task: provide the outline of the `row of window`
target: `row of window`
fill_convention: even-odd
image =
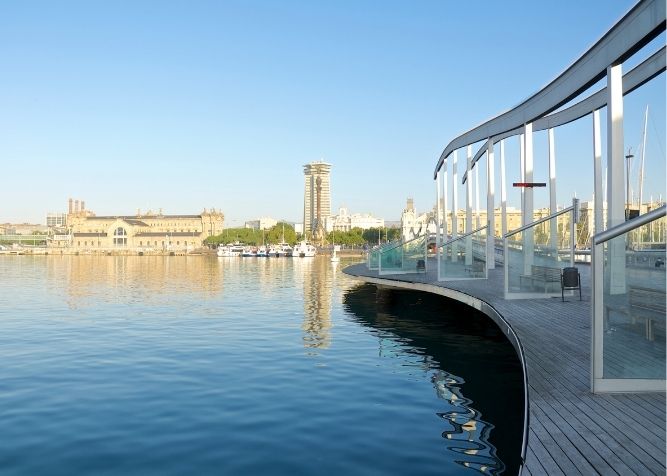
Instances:
[[[127,238],[113,238],[113,246],[127,246]],[[84,241],[82,245],[86,247],[90,246],[94,247],[96,246],[101,247],[101,241]],[[144,242],[140,240],[139,245],[140,247],[147,246],[151,246],[151,242],[149,241]],[[158,246],[159,241],[155,240],[153,246]],[[82,242],[77,240],[77,246],[81,247]],[[165,246],[165,242],[163,239],[160,243],[161,246]],[[180,246],[180,240],[175,242],[176,246]],[[169,240],[168,245],[170,246],[175,243]],[[187,245],[189,243],[184,240],[183,245]],[[195,242],[193,240],[190,244],[194,246]]]

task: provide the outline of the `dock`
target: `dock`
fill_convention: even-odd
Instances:
[[[488,279],[452,281],[436,281],[436,259],[429,258],[425,272],[379,276],[377,271],[370,271],[364,263],[346,267],[345,273],[360,280],[377,285],[435,293],[473,305],[491,317],[497,313],[518,339],[526,375],[528,412],[525,457],[522,474],[532,475],[647,474],[665,475],[666,470],[665,393],[592,394],[591,389],[591,309],[590,266],[579,265],[582,278],[583,301],[579,301],[579,296],[568,296],[565,303],[559,298],[505,300],[503,294],[503,268],[489,270]]]

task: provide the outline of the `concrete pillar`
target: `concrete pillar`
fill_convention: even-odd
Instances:
[[[607,162],[607,229],[625,222],[624,171],[624,141],[623,110],[622,65],[618,64],[607,68]],[[619,237],[608,242],[609,284],[609,293],[614,294],[625,293],[625,241],[623,237]]]
[[[527,123],[524,127],[524,182],[533,182],[533,130],[532,123]],[[523,232],[524,270],[524,274],[531,274],[531,267],[534,262],[534,231],[532,228]],[[525,224],[529,224],[533,222],[533,215],[534,211],[533,204],[533,190],[531,186],[524,189],[524,208],[523,217]]]
[[[447,161],[445,160],[441,169],[442,176],[443,204],[443,237],[444,235],[443,243],[449,241],[448,232],[448,223],[447,217],[449,212],[448,201],[448,180]],[[447,251],[446,249],[443,249],[443,259],[446,259]]]
[[[520,168],[520,182],[525,182],[525,147],[524,134],[519,134],[520,150],[520,158],[519,162]],[[524,188],[520,188],[520,199],[521,221],[521,226],[526,225],[525,216],[524,191]]]
[[[466,209],[465,232],[469,233],[473,231],[472,216],[472,196],[473,190],[472,161],[473,155],[472,150],[472,146],[467,146],[467,161],[466,198]],[[469,266],[472,265],[472,237],[468,237],[466,240],[466,255],[465,264]]]
[[[594,234],[600,233],[604,230],[603,215],[603,210],[605,198],[603,194],[602,187],[603,174],[602,169],[601,129],[600,122],[600,111],[596,109],[593,113],[593,139],[594,161]]]
[[[548,143],[549,175],[550,179],[549,184],[550,214],[554,214],[557,210],[556,189],[556,165],[555,148],[554,131],[551,127],[548,131]],[[557,220],[555,219],[550,221],[550,247],[556,251],[558,248],[558,228]]]
[[[476,221],[475,230],[481,227],[480,209],[479,196],[479,167],[474,167],[475,173],[475,182],[474,186],[475,192],[475,207]]]
[[[495,269],[495,209],[494,211],[495,203],[495,161],[493,141],[489,138],[487,150],[487,248],[486,259],[487,269]]]

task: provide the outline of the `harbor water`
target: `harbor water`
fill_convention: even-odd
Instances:
[[[424,293],[381,290],[356,282],[340,271],[354,261],[330,262],[328,258],[220,258],[205,256],[5,256],[0,257],[0,474],[27,475],[327,474],[515,474],[518,468],[523,424],[523,393],[521,368],[513,348],[489,319],[464,305]]]

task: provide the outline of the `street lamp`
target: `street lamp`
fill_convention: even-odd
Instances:
[[[630,210],[631,206],[630,199],[630,179],[631,161],[634,156],[632,152],[630,147],[626,156],[625,155],[626,161],[626,220],[630,219]]]

